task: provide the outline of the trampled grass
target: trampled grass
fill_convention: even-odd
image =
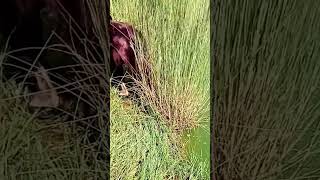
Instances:
[[[7,99],[0,102],[0,124],[2,129],[0,145],[1,153],[0,177],[6,178],[7,177],[27,179],[86,179],[91,178],[102,179],[106,179],[107,175],[107,162],[95,159],[96,154],[87,147],[80,143],[81,135],[77,134],[74,130],[71,122],[54,121],[38,120],[29,112],[25,103],[21,99],[13,98],[23,92],[17,90],[19,88],[13,84],[6,83],[1,85],[1,99]],[[149,116],[141,112],[131,104],[120,99],[114,89],[111,92],[112,101],[111,118],[111,179],[207,179],[208,174],[204,172],[205,168],[200,164],[195,164],[183,158],[176,140],[173,135],[174,133],[164,124],[160,124],[156,116]]]
[[[124,101],[118,96],[116,91],[112,88],[111,95],[111,123],[110,142],[111,146],[110,150],[111,154],[111,179],[126,179],[130,180],[137,179],[148,179],[152,180],[163,179],[208,179],[208,174],[204,172],[204,168],[200,165],[196,165],[189,161],[183,158],[179,148],[178,142],[175,138],[173,132],[164,124],[159,123],[159,116],[155,115],[153,116],[147,115],[143,113],[129,101]]]

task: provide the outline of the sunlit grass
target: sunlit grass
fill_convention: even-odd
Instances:
[[[146,44],[153,73],[153,85],[155,89],[148,91],[148,87],[145,87],[145,94],[153,107],[158,111],[172,128],[180,131],[198,126],[200,122],[209,120],[209,77],[210,64],[209,57],[209,1],[145,1],[137,0],[133,1],[113,0],[111,3],[111,13],[114,20],[129,22],[141,32],[146,40]],[[139,50],[137,55],[139,56]]]
[[[161,124],[164,122],[172,131],[171,133],[180,133],[175,135],[180,147],[178,154],[188,154],[184,158],[189,159],[189,164],[201,167],[203,177],[208,177],[209,173],[209,158],[206,154],[207,159],[200,159],[199,151],[204,147],[199,147],[191,150],[188,146],[193,146],[199,142],[206,141],[208,149],[209,145],[208,138],[203,138],[203,136],[209,136],[208,126],[201,130],[208,130],[200,135],[195,136],[190,142],[181,136],[186,134],[186,130],[201,126],[207,126],[209,119],[209,95],[210,79],[209,40],[209,1],[147,1],[137,0],[133,1],[113,0],[111,3],[111,13],[113,20],[116,20],[130,23],[141,32],[145,41],[143,42],[138,42],[136,54],[138,58],[140,72],[142,72],[141,82],[137,82],[139,86],[138,90],[143,102],[150,105],[153,110],[158,113],[159,117],[154,120]],[[151,86],[148,86],[148,79],[146,69],[152,69]]]

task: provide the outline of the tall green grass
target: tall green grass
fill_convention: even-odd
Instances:
[[[167,122],[173,129],[182,130],[198,126],[200,121],[207,121],[209,118],[209,72],[210,68],[209,64],[209,1],[202,1],[198,0],[194,1],[153,1],[149,0],[145,1],[141,0],[126,1],[122,0],[111,0],[111,14],[114,20],[124,21],[129,22],[141,32],[146,40],[150,64],[151,62],[154,77],[153,84],[155,88],[154,92],[148,92],[149,100],[154,108],[163,115],[163,118],[168,120]]]
[[[151,105],[152,109],[161,116],[154,119],[149,123],[156,121],[161,124],[163,123],[172,130],[168,135],[177,139],[176,143],[179,148],[176,153],[180,156],[187,155],[183,157],[189,159],[188,164],[192,166],[198,166],[201,171],[201,179],[208,179],[208,163],[202,161],[200,155],[195,153],[196,151],[200,152],[201,147],[194,149],[190,148],[207,139],[200,135],[196,136],[189,142],[181,136],[180,132],[201,126],[206,126],[205,122],[209,122],[209,89],[210,85],[209,76],[210,71],[209,52],[209,1],[153,1],[149,0],[145,1],[139,0],[128,1],[118,0],[111,0],[111,14],[113,19],[129,23],[142,33],[145,42],[138,42],[137,50],[136,54],[138,59],[140,72],[144,72],[148,68],[152,68],[152,87],[149,87],[145,81],[147,75],[142,73],[142,81],[139,85],[143,88],[141,93],[143,102]],[[156,152],[162,151],[166,151],[167,147],[161,146],[159,150],[153,148],[154,147],[151,143],[150,147],[139,148],[138,151],[146,151],[143,149],[151,149]],[[168,159],[164,158],[162,163],[155,163],[162,166],[168,162],[176,164],[178,160],[170,158]],[[161,138],[164,144],[172,142]],[[112,136],[111,141],[118,141],[113,139],[120,138],[116,136]],[[142,138],[143,141],[149,142],[152,139]],[[150,173],[150,177],[161,177]],[[150,161],[146,161],[145,164],[154,164]],[[121,125],[115,124],[113,128],[116,128]],[[203,136],[209,136],[209,133],[204,133]],[[137,140],[132,139],[134,146]],[[158,140],[155,136],[153,142]],[[131,152],[135,155],[141,153]],[[111,111],[115,107],[111,105]],[[134,158],[139,159],[139,157],[134,156]],[[110,165],[113,166],[113,160]],[[147,48],[147,52],[143,51]],[[120,158],[116,156],[115,159]]]
[[[319,152],[319,115],[320,50],[319,32],[320,24],[318,18],[320,14],[319,4],[314,1],[265,1],[247,0],[243,1],[223,0],[217,0],[215,8],[213,31],[214,61],[213,75],[214,95],[213,120],[214,140],[213,151],[214,165],[214,172],[217,179],[256,179],[319,179],[320,175]]]

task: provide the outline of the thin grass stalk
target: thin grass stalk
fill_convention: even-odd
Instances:
[[[319,105],[316,100],[318,98],[316,93],[319,86],[319,56],[316,49],[319,49],[317,30],[320,24],[315,20],[320,11],[310,2],[302,4],[298,1],[291,2],[281,1],[247,1],[241,2],[229,0],[217,2],[217,10],[215,16],[216,25],[213,31],[215,35],[213,40],[214,48],[214,69],[213,79],[215,92],[214,97],[214,120],[213,124],[214,136],[214,162],[216,179],[271,179],[284,178],[293,179],[304,176],[313,172],[315,178],[317,173],[314,169],[302,171],[297,171],[306,165],[306,160],[314,156],[315,151],[313,143],[305,138],[316,125],[319,115],[316,111]],[[288,171],[286,160],[294,158],[297,164],[291,167],[293,171]],[[303,156],[295,153],[296,149],[305,152]],[[298,145],[305,140],[306,147]],[[320,138],[315,134],[312,139]]]

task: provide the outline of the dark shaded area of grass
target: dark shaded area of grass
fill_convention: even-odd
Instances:
[[[97,112],[92,120],[95,124],[94,131],[88,127],[92,127],[93,123],[79,114],[83,114],[83,109],[78,109],[76,102],[72,105],[71,109],[76,106],[75,111],[62,113],[73,116],[66,121],[60,114],[55,114],[56,111],[52,111],[50,119],[39,119],[36,111],[33,115],[28,103],[23,97],[30,95],[30,89],[26,91],[18,84],[12,81],[7,81],[2,74],[3,64],[7,60],[11,50],[10,47],[4,47],[7,40],[0,36],[0,130],[0,179],[107,179],[109,175],[109,149],[108,144],[109,136],[109,101],[108,97],[109,83],[109,45],[108,34],[106,30],[107,19],[106,14],[106,1],[98,0],[88,2],[88,11],[93,16],[87,20],[93,20],[95,34],[98,39],[98,46],[103,49],[100,53],[99,60],[95,59],[91,56],[96,49],[88,48],[83,49],[87,54],[80,54],[78,49],[69,46],[62,41],[55,41],[57,47],[64,46],[68,50],[62,51],[57,51],[63,56],[56,56],[53,52],[50,60],[59,60],[66,55],[71,55],[65,57],[77,59],[75,63],[85,65],[81,72],[74,72],[72,82],[67,84],[72,88],[57,87],[66,90],[78,90],[82,93],[77,94],[73,94],[75,99],[79,98],[83,94],[87,95],[86,100]],[[96,84],[90,83],[93,81],[82,81],[87,77],[82,74],[86,74],[89,77],[98,77],[95,82],[99,81],[99,87],[106,94],[93,92],[98,92]],[[89,133],[96,132],[98,137],[102,137],[89,142]],[[62,77],[63,80],[70,81],[71,77]],[[102,62],[95,66],[89,66],[97,62]],[[54,51],[58,49],[52,50],[52,45],[50,50]],[[72,33],[75,30],[71,28]],[[71,59],[62,59],[67,61]]]
[[[108,163],[105,161],[97,159],[98,155],[90,145],[83,144],[84,133],[79,133],[72,122],[64,122],[57,119],[55,122],[35,119],[35,114],[30,114],[26,104],[22,99],[14,98],[23,92],[13,83],[1,83],[0,90],[0,155],[0,179],[86,179],[90,178],[99,179],[107,179]]]

